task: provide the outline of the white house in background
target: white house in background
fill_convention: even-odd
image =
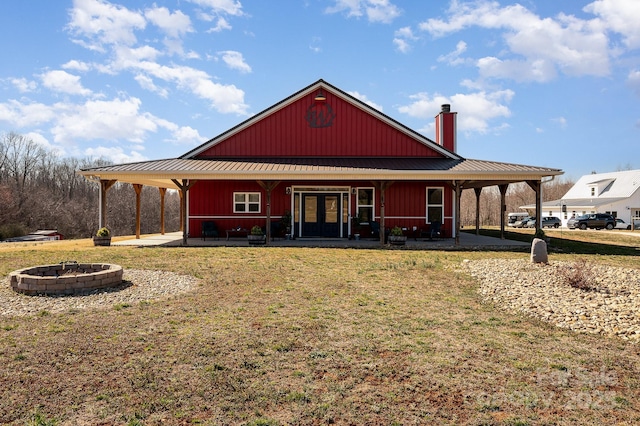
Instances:
[[[627,223],[631,223],[632,219],[640,221],[640,170],[625,171],[583,175],[561,199],[542,203],[542,216],[555,216],[560,218],[564,227],[573,215],[577,216],[589,213],[607,213],[623,220]],[[522,209],[535,210],[535,205],[520,206]]]

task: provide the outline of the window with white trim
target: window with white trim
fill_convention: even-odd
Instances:
[[[426,215],[427,223],[438,222],[442,223],[444,216],[444,187],[426,187],[427,194],[426,201]]]
[[[358,188],[357,193],[357,208],[356,212],[357,216],[363,223],[367,223],[374,220],[374,188]]]
[[[261,194],[258,192],[248,192],[246,193],[234,192],[234,213],[260,213],[260,202]]]

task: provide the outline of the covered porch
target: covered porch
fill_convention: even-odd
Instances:
[[[506,222],[505,195],[511,183],[526,182],[536,193],[537,228],[540,228],[542,184],[545,178],[562,174],[561,170],[478,160],[426,158],[408,159],[322,159],[309,158],[305,159],[223,160],[183,159],[162,160],[131,164],[107,166],[83,170],[78,173],[99,183],[101,193],[99,215],[100,227],[108,226],[107,213],[108,190],[117,182],[132,183],[136,194],[136,239],[140,239],[140,198],[143,185],[158,187],[162,196],[169,189],[179,190],[181,200],[181,245],[194,245],[201,232],[190,232],[188,207],[189,191],[198,182],[223,182],[228,181],[257,183],[264,194],[264,212],[255,218],[262,221],[267,235],[267,244],[274,244],[270,224],[283,213],[272,215],[272,194],[277,190],[289,194],[292,181],[302,185],[323,182],[328,186],[338,185],[353,189],[359,184],[374,187],[378,195],[375,197],[374,216],[381,230],[377,244],[385,244],[385,230],[394,223],[386,220],[387,200],[395,188],[410,182],[427,188],[431,185],[443,186],[450,207],[446,208],[449,214],[443,214],[443,219],[448,221],[448,235],[455,245],[460,245],[460,203],[462,191],[472,189],[476,195],[476,230],[479,230],[479,198],[483,187],[498,186],[501,194],[501,233],[503,239]],[[160,234],[164,234],[164,204],[160,202],[161,215]],[[354,211],[348,210],[349,222],[354,216]],[[351,190],[347,189],[346,197],[350,196]],[[423,222],[429,222],[426,213]]]

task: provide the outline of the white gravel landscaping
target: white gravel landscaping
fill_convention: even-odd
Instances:
[[[493,303],[500,308],[514,312],[520,312],[561,327],[584,333],[598,333],[636,341],[640,339],[640,270],[595,264],[591,266],[594,278],[594,290],[587,291],[571,287],[563,277],[561,269],[569,266],[573,266],[573,262],[551,262],[547,264],[534,264],[528,259],[487,259],[474,261],[465,260],[462,267],[480,282],[479,292],[484,300]]]

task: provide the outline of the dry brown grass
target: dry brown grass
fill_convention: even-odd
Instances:
[[[170,270],[202,277],[203,285],[194,292],[168,300],[60,314],[43,313],[29,318],[0,317],[0,423],[16,424],[57,422],[61,424],[236,424],[259,425],[313,424],[636,424],[639,420],[640,370],[638,346],[616,339],[571,333],[521,316],[507,314],[480,302],[474,281],[456,270],[463,258],[490,256],[524,256],[528,254],[284,248],[93,248],[85,241],[0,250],[0,274],[29,265],[69,260],[113,262],[126,268]],[[637,258],[616,259],[637,266]]]

